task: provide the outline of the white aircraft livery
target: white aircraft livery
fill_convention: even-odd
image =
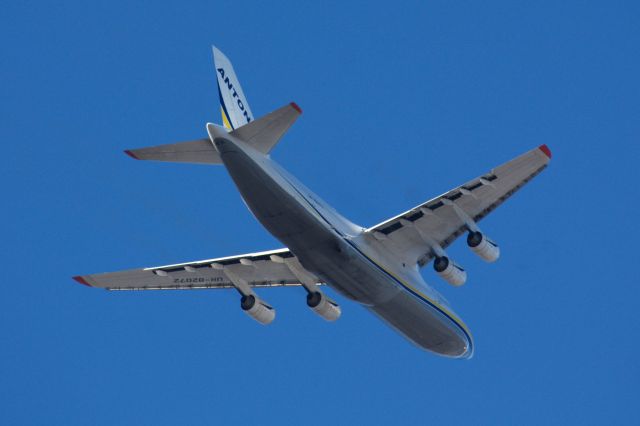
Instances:
[[[361,227],[343,217],[271,159],[270,152],[303,111],[293,102],[258,119],[254,117],[229,59],[213,46],[223,126],[207,123],[208,138],[125,151],[131,157],[142,160],[224,165],[247,206],[261,224],[286,247],[274,250],[170,265],[73,277],[80,283],[88,286],[116,290],[232,289],[239,291],[241,310],[258,322],[265,325],[274,321],[276,310],[256,293],[256,287],[301,286],[306,292],[306,303],[312,311],[327,321],[334,321],[341,316],[341,307],[322,292],[322,285],[327,285],[343,296],[364,306],[417,346],[440,355],[455,358],[470,358],[474,350],[473,339],[468,328],[439,293],[425,282],[419,270],[433,260],[433,268],[442,279],[454,287],[464,284],[467,276],[465,269],[453,261],[445,250],[460,236],[465,234],[468,247],[485,262],[496,262],[500,253],[499,246],[479,228],[478,222],[548,166],[552,154],[547,146],[542,145],[469,181],[464,184],[370,228]]]

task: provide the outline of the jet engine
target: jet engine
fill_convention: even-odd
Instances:
[[[307,294],[307,304],[312,311],[327,321],[335,321],[341,316],[341,310],[339,305],[320,292],[311,292]]]
[[[485,261],[488,262],[495,262],[499,258],[500,250],[497,244],[492,241],[480,232],[476,231],[477,232],[469,232],[467,239],[467,243],[473,252]]]
[[[467,275],[465,270],[445,256],[441,256],[435,258],[434,265],[434,269],[440,276],[442,278],[450,284],[454,286],[459,286],[463,285],[466,281]]]
[[[242,296],[241,301],[241,307],[244,312],[258,322],[264,325],[270,324],[275,319],[275,309],[253,295],[249,295],[247,296]]]

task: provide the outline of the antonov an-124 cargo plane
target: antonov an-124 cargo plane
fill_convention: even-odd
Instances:
[[[499,246],[479,228],[477,223],[548,166],[552,154],[546,145],[540,146],[467,182],[460,186],[372,227],[365,228],[350,222],[308,189],[270,158],[270,152],[302,112],[294,102],[255,120],[229,59],[213,46],[223,126],[207,123],[208,137],[192,141],[124,151],[132,157],[139,160],[225,165],[247,206],[263,226],[286,247],[274,250],[156,267],[73,277],[77,281],[88,286],[116,290],[219,289],[233,288],[241,294],[240,307],[249,316],[262,324],[270,324],[275,318],[275,309],[254,291],[259,287],[301,286],[306,292],[306,303],[312,311],[329,322],[340,318],[342,308],[321,291],[321,285],[327,285],[346,298],[361,304],[419,347],[440,355],[455,358],[470,358],[474,348],[470,331],[441,295],[423,280],[420,269],[432,261],[435,272],[452,286],[463,286],[467,277],[466,271],[452,260],[445,249],[464,233],[468,247],[484,261],[493,262],[499,258]]]

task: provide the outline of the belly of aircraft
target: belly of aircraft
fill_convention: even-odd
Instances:
[[[428,306],[407,291],[402,291],[392,299],[382,304],[367,308],[401,334],[421,348],[441,355],[458,358],[469,358],[472,353],[471,342],[453,321],[443,316],[436,308]]]
[[[354,247],[346,243],[343,252],[338,256],[328,253],[324,254],[329,260],[320,273],[326,283],[340,293],[349,296],[360,303],[406,338],[421,348],[449,357],[468,357],[472,355],[471,339],[451,317],[430,301],[410,292],[369,260]]]

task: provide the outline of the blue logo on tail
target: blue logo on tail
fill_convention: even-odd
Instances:
[[[247,121],[247,123],[252,120],[247,111],[243,103],[233,85],[230,81],[228,76],[225,78],[225,72],[223,68],[218,68],[217,70],[220,74],[229,91],[232,93],[232,97],[236,99],[238,107],[239,107]]]

